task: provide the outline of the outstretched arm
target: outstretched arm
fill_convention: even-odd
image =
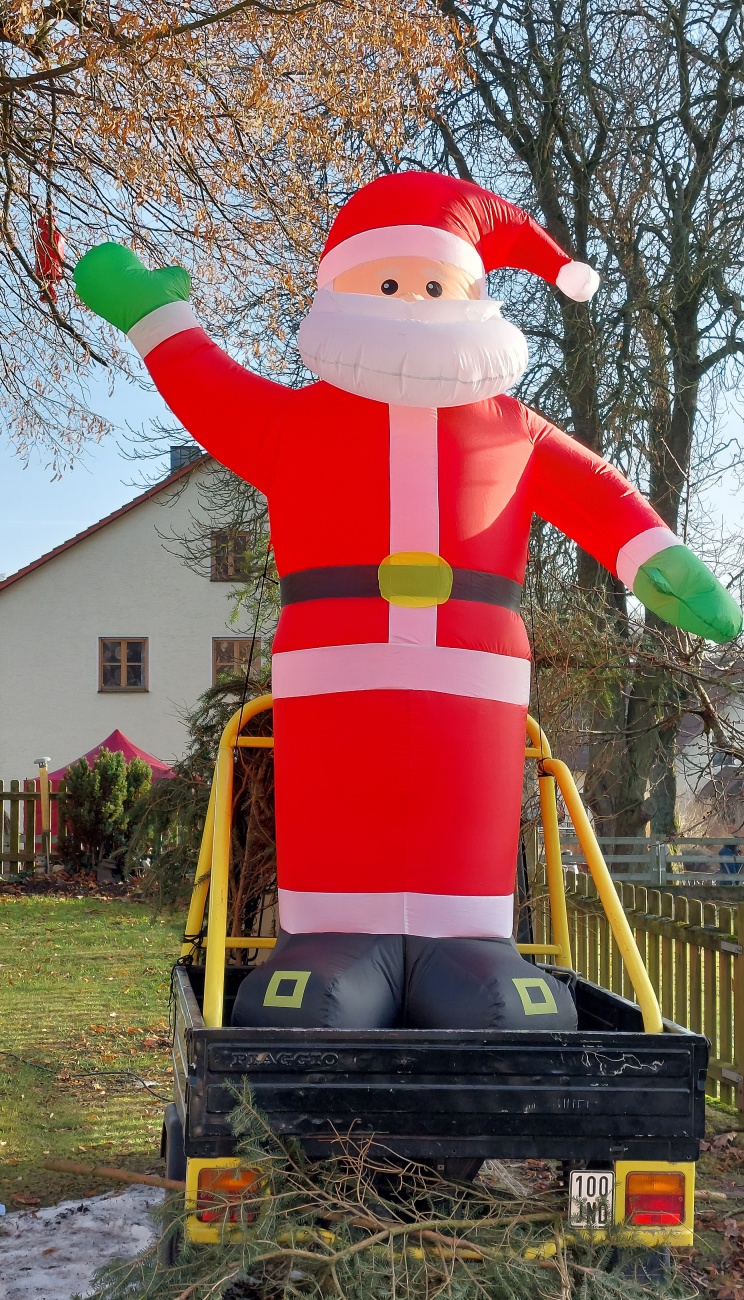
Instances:
[[[615,574],[648,609],[675,626],[717,642],[726,642],[740,633],[743,616],[735,601],[703,563],[667,528],[663,520],[635,488],[615,469],[571,437],[530,411],[526,412],[534,449],[530,470],[531,503],[537,514],[564,532]]]
[[[252,374],[225,354],[201,329],[189,303],[190,277],[183,268],[173,266],[150,272],[128,248],[108,242],[86,253],[74,270],[78,295],[92,310],[127,333],[143,359],[160,393],[181,423],[204,448],[227,467],[265,492],[269,491],[277,459],[281,422],[292,391]]]

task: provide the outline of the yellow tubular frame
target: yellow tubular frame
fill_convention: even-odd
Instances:
[[[202,848],[207,845],[207,855],[211,857],[211,870],[208,885],[208,940],[206,956],[203,1017],[206,1028],[222,1027],[223,1018],[225,962],[226,950],[232,945],[226,934],[233,789],[233,753],[236,746],[243,748],[273,748],[273,737],[239,737],[239,731],[257,714],[272,707],[272,696],[268,694],[248,702],[231,717],[221,736],[213,783],[214,799],[204,832]],[[252,947],[262,946],[253,941]]]
[[[613,935],[621,954],[642,1013],[645,1033],[663,1033],[663,1021],[657,998],[636,944],[614,884],[597,841],[570,771],[563,761],[547,757],[541,764],[542,769],[557,782]]]
[[[561,853],[557,808],[555,793],[555,782],[551,776],[542,774],[538,767],[541,815],[542,820],[553,938],[557,949],[557,965],[572,969],[572,961]],[[528,714],[526,728],[531,744],[526,751],[525,757],[541,760],[551,756],[551,749],[546,736],[536,721]]]
[[[663,1032],[663,1023],[658,1003],[610,875],[567,764],[552,757],[549,742],[534,718],[527,716],[527,731],[530,742],[524,757],[537,759],[553,944],[518,944],[522,955],[553,955],[557,964],[571,969],[572,963],[555,790],[557,782],[614,937],[624,961],[642,1013],[646,1033]],[[226,951],[241,948],[271,948],[275,941],[268,938],[233,938],[226,936],[233,783],[233,753],[235,748],[273,748],[273,737],[240,736],[243,727],[259,713],[273,706],[272,696],[268,694],[248,702],[230,718],[221,738],[186,928],[187,937],[200,934],[208,900],[204,1009],[205,1027],[222,1027]],[[184,958],[193,952],[193,944],[186,938],[181,949]]]

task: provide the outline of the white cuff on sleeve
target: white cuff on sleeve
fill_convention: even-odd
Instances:
[[[199,323],[189,302],[179,300],[162,306],[147,314],[128,331],[128,336],[143,359],[158,345],[172,336],[190,329],[199,327]]]
[[[632,591],[639,568],[657,553],[672,546],[678,546],[683,543],[666,527],[655,527],[640,533],[626,543],[620,550],[617,557],[616,566],[617,575],[627,588]]]

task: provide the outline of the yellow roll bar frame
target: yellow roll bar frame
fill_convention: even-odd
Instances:
[[[571,950],[556,801],[556,783],[564,801],[641,1010],[645,1031],[652,1034],[664,1031],[660,1008],[613,882],[567,764],[553,758],[547,737],[534,719],[528,715],[526,728],[530,743],[524,757],[537,760],[553,944],[517,944],[521,954],[554,956],[557,965],[572,969]],[[275,940],[261,937],[233,938],[226,935],[233,790],[233,755],[235,748],[274,748],[274,738],[240,735],[243,729],[256,715],[273,707],[272,695],[266,694],[244,704],[231,718],[222,732],[181,953],[182,959],[191,956],[208,906],[203,1019],[208,1028],[223,1026],[225,961],[227,950],[273,948]]]

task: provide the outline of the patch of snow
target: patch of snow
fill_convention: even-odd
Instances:
[[[76,1293],[84,1296],[90,1292],[95,1272],[104,1264],[117,1257],[130,1258],[142,1253],[155,1240],[156,1232],[148,1210],[161,1201],[164,1194],[161,1189],[135,1185],[123,1193],[64,1202],[44,1209],[7,1214],[0,1222],[0,1300],[70,1300]]]

